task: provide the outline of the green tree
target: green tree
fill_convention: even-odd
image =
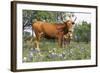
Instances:
[[[48,22],[54,22],[52,23],[57,22],[61,22],[65,20],[67,14],[65,13],[67,12],[54,11],[45,11],[31,10],[23,10],[23,25],[26,25],[26,23],[32,23],[32,21],[36,20],[40,21],[44,21],[44,20]]]
[[[87,21],[83,21],[82,24],[77,24],[75,27],[74,36],[74,40],[78,42],[81,42],[79,41],[84,42],[89,42],[91,39],[91,24],[86,22]]]

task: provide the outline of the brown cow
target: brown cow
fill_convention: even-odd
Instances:
[[[39,43],[41,36],[53,38],[57,39],[58,41],[59,46],[62,47],[64,35],[65,36],[67,35],[71,37],[68,39],[72,39],[72,34],[73,26],[74,22],[71,20],[67,20],[66,22],[62,23],[50,23],[39,21],[34,22],[32,25],[32,30],[34,30],[36,37],[36,47],[38,51],[39,49]]]

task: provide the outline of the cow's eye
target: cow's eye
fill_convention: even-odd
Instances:
[[[72,24],[75,24],[73,21]]]

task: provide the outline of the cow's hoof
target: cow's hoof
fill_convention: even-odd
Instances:
[[[40,49],[39,48],[35,48],[35,51],[36,49],[39,53],[40,51]]]

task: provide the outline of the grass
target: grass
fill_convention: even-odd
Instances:
[[[81,42],[77,43],[79,42],[70,41],[72,42],[64,48],[59,48],[56,41],[55,42],[51,40],[47,40],[43,39],[45,40],[41,40],[40,45],[40,50],[42,51],[38,52],[39,51],[35,50],[34,46],[35,48],[34,43],[34,41],[31,42],[30,40],[23,41],[23,62],[36,62],[51,61],[57,61],[72,60],[81,60],[90,59],[91,57],[91,49],[90,45],[91,47],[90,43]]]

